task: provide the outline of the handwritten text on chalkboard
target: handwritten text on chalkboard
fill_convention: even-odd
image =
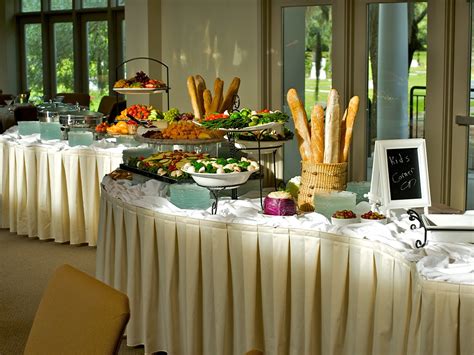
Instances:
[[[420,181],[420,174],[418,160],[418,148],[398,148],[396,149],[387,149],[387,161],[389,177],[389,183],[391,200],[396,200],[417,199],[422,198],[422,195]]]

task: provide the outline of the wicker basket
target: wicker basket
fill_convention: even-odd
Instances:
[[[298,207],[300,211],[314,211],[314,193],[317,192],[334,191],[332,190],[340,191],[345,190],[347,181],[347,163],[339,163],[331,164],[315,163],[303,161],[302,164],[301,177],[301,181],[298,198]]]

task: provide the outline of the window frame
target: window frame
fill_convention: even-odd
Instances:
[[[54,50],[54,23],[63,22],[72,22],[73,26],[74,78],[74,92],[89,93],[87,70],[87,58],[85,32],[83,25],[85,21],[96,20],[107,21],[108,27],[109,82],[109,94],[112,94],[113,83],[117,80],[115,69],[118,63],[123,62],[122,51],[122,43],[124,34],[121,30],[121,21],[125,19],[124,6],[116,6],[117,0],[108,0],[108,8],[82,8],[82,0],[73,0],[71,10],[50,10],[51,0],[41,0],[42,12],[21,12],[21,0],[17,0],[16,5],[16,21],[18,40],[18,46],[17,51],[20,64],[20,91],[28,91],[26,76],[26,57],[25,24],[41,24],[41,28],[43,48],[43,94],[47,99],[56,96],[56,80]]]

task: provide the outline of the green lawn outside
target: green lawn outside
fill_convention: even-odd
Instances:
[[[426,52],[415,52],[414,58],[419,62],[419,66],[410,68],[408,83],[408,101],[409,99],[409,90],[414,86],[422,86],[426,87]],[[315,94],[316,80],[306,77],[305,82],[305,107],[309,115],[315,102]],[[319,91],[318,102],[326,104],[328,94],[331,87],[331,78],[329,77],[324,80],[319,80]],[[425,112],[425,104],[424,100],[420,99],[419,104],[419,112]],[[372,98],[373,94],[373,90],[371,88],[367,90],[369,98]],[[422,94],[424,90],[416,90],[414,94]],[[369,65],[369,78],[372,79],[372,73]],[[474,100],[471,104],[471,107],[474,107]],[[354,93],[360,95],[362,93]]]

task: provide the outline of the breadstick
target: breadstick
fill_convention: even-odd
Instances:
[[[211,113],[216,113],[222,103],[223,97],[223,89],[224,83],[220,78],[216,78],[214,84],[214,95],[210,109]]]
[[[300,154],[303,161],[312,161],[311,144],[311,139],[308,126],[308,122],[307,117],[303,103],[300,100],[295,89],[288,89],[287,96],[287,101],[289,105],[292,115],[294,122],[295,130],[295,134],[297,138]]]
[[[325,143],[324,156],[323,163],[339,163],[340,139],[340,123],[341,119],[340,116],[339,95],[335,89],[331,89],[328,99],[328,104],[326,109],[325,128]]]
[[[199,83],[203,83],[202,84],[205,90],[207,88],[206,85],[204,78],[201,75],[197,74],[199,75],[195,75],[195,81],[197,86]]]
[[[209,89],[205,89],[203,93],[203,99],[205,111],[206,116],[207,115],[213,112],[211,110],[212,96],[211,92]]]
[[[236,77],[234,77],[227,91],[222,103],[219,108],[219,112],[225,112],[223,111],[232,109],[232,106],[234,101],[234,97],[237,93],[240,85],[240,78]]]
[[[202,118],[201,112],[200,111],[198,102],[197,98],[197,94],[194,77],[193,76],[189,76],[187,80],[187,82],[188,92],[190,97],[194,115],[197,119]]]
[[[323,163],[324,149],[324,119],[325,119],[323,106],[319,105],[314,105],[311,115],[311,150],[314,163]]]
[[[343,154],[345,139],[346,126],[347,108],[346,108],[341,122],[340,135],[340,151],[339,156],[340,162],[343,162]]]
[[[346,129],[345,136],[343,153],[341,161],[346,163],[348,159],[349,149],[352,137],[353,128],[356,116],[358,111],[359,105],[359,96],[355,96],[351,98],[348,107],[348,112],[346,120]]]
[[[197,80],[195,79],[196,88],[197,94],[197,100],[201,114],[203,117],[205,113],[204,105],[203,94],[203,93],[205,89],[205,85],[203,81]]]

